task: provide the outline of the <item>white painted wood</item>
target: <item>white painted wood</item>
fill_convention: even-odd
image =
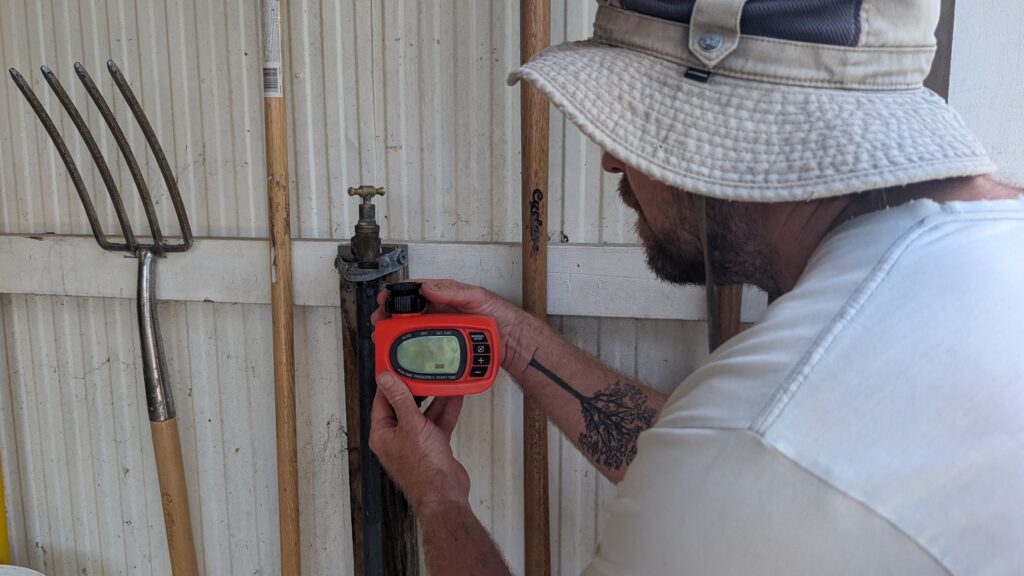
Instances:
[[[303,569],[314,574],[327,574],[353,564],[348,486],[347,434],[344,398],[340,310],[331,308],[300,308],[296,317],[296,372],[300,490],[300,508],[307,519],[302,525],[301,544]],[[272,366],[267,366],[268,373],[272,374]],[[272,431],[267,441],[273,442]]]
[[[16,434],[19,439],[17,450],[20,473],[20,499],[25,505],[20,527],[24,537],[21,549],[12,549],[12,558],[27,567],[42,568],[48,561],[42,548],[48,544],[52,550],[49,512],[46,502],[45,469],[42,427],[38,414],[31,356],[32,352],[27,305],[28,298],[23,296],[8,296],[4,311],[8,342],[19,344],[8,348],[9,373]]]
[[[2,468],[4,487],[4,501],[7,512],[6,525],[12,562],[27,563],[27,552],[29,548],[26,532],[25,510],[22,504],[22,498],[25,492],[22,486],[21,477],[22,473],[21,454],[24,449],[16,422],[21,400],[16,393],[19,389],[16,374],[18,346],[9,335],[13,333],[14,323],[12,299],[19,298],[15,296],[0,295],[0,323],[3,329],[0,333],[0,464]]]
[[[96,494],[100,505],[97,510],[97,520],[100,525],[99,533],[102,544],[100,551],[105,573],[130,575],[125,531],[133,529],[122,521],[120,506],[122,499],[122,469],[116,465],[118,445],[115,432],[114,409],[111,365],[120,362],[120,358],[112,353],[109,343],[105,301],[101,299],[82,299],[81,313],[83,326],[83,347],[85,362],[82,382],[92,391],[91,400],[87,407],[91,419],[90,429],[93,445],[92,449],[97,477]]]
[[[76,565],[95,574],[101,572],[100,542],[97,522],[99,501],[95,491],[96,481],[92,451],[89,390],[85,381],[86,370],[79,313],[79,300],[72,298],[60,297],[53,299],[53,311],[57,380],[60,384],[60,419],[64,429],[65,449],[70,456],[66,461],[67,469],[67,482],[74,488],[67,493],[71,501],[70,514],[75,546]]]
[[[197,439],[196,458],[200,472],[198,490],[194,497],[190,493],[190,507],[198,504],[201,511],[201,534],[204,541],[208,538],[222,549],[205,555],[204,567],[207,574],[232,574],[232,558],[224,549],[229,549],[227,534],[232,528],[229,522],[226,473],[223,460],[224,448],[222,429],[223,424],[218,365],[221,360],[217,344],[214,306],[188,302],[186,306],[189,348],[189,363],[191,374],[194,428]]]
[[[252,414],[248,383],[255,368],[249,364],[246,347],[246,325],[242,305],[217,304],[215,308],[214,320],[216,327],[215,346],[218,351],[217,364],[219,389],[222,444],[220,458],[223,464],[228,516],[227,521],[231,528],[228,535],[232,561],[232,573],[253,574],[259,569],[263,559],[259,557],[254,482],[254,448],[251,437],[253,417],[265,418],[266,414]],[[267,446],[260,455],[265,459],[275,454]],[[257,350],[256,353],[270,354],[269,350]]]
[[[58,347],[53,345],[55,338],[53,322],[53,299],[32,299],[27,307],[28,319],[32,327],[32,370],[34,374],[37,417],[42,430],[46,431],[41,437],[41,446],[45,475],[42,480],[46,491],[49,515],[63,520],[50,525],[52,544],[47,561],[49,570],[64,573],[75,571],[75,553],[67,553],[59,548],[64,546],[73,551],[76,545],[71,518],[71,494],[66,488],[70,483],[65,454],[70,454],[67,448],[65,422],[62,416],[62,388],[58,372],[57,359]]]
[[[957,2],[956,7],[949,96],[950,102],[961,114],[967,124],[979,137],[999,167],[998,177],[1019,186],[1024,186],[1024,108],[1021,104],[1024,93],[1024,36],[1020,33],[1024,25],[1024,2]]]
[[[492,401],[492,420],[489,424],[492,432],[490,468],[483,470],[473,470],[472,482],[489,482],[491,487],[491,515],[489,531],[499,544],[508,564],[515,574],[522,574],[525,566],[523,503],[523,422],[522,413],[523,397],[518,385],[505,373],[501,371],[489,394]],[[460,422],[458,426],[460,432],[466,425]]]
[[[641,248],[628,246],[552,245],[549,255],[549,314],[571,316],[703,319],[704,307],[702,290],[691,287],[678,288],[660,281],[645,267]],[[134,298],[136,263],[134,258],[120,258],[99,249],[90,237],[34,237],[0,236],[0,269],[21,272],[0,276],[0,293],[39,294]],[[158,296],[164,300],[268,304],[269,292],[266,242],[259,240],[202,239],[186,254],[173,254],[158,263]],[[519,261],[520,249],[517,245],[420,243],[409,245],[411,277],[446,277],[483,286],[517,302],[521,287]],[[333,265],[338,249],[333,241],[306,241],[293,242],[295,301],[297,305],[330,306],[337,304],[339,275]],[[754,321],[767,305],[764,295],[752,289],[745,292],[743,320]]]
[[[247,406],[239,406],[239,412],[249,412],[249,426],[242,432],[249,447],[251,467],[247,481],[252,483],[253,501],[242,505],[251,505],[254,513],[254,553],[257,559],[257,570],[265,571],[264,567],[279,565],[280,551],[276,458],[276,429],[269,424],[275,419],[275,402],[272,394],[267,393],[273,386],[272,321],[266,305],[242,305],[240,310],[244,332],[245,373],[239,375],[246,385],[249,402]],[[329,395],[322,399],[329,409],[333,404]]]

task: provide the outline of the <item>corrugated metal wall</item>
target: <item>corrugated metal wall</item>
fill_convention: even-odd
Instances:
[[[440,1],[286,1],[293,230],[300,237],[345,238],[350,234],[355,206],[344,190],[358,183],[386,185],[391,193],[382,204],[384,235],[396,240],[513,242],[519,240],[519,90],[505,87],[504,78],[518,60],[518,2]],[[168,566],[139,370],[132,300],[0,295],[0,445],[15,562],[53,574],[167,574]],[[0,4],[0,63],[28,74],[51,111],[57,110],[36,69],[41,63],[52,65],[80,104],[86,99],[70,68],[75,59],[87,64],[108,96],[115,92],[103,69],[107,56],[115,58],[140,95],[177,175],[197,234],[228,237],[263,237],[266,226],[257,2],[180,0],[67,1],[2,0]],[[278,564],[269,310],[267,306],[173,302],[160,305],[170,374],[177,398],[192,509],[201,557],[208,574],[275,574]],[[296,330],[303,561],[307,574],[349,573],[351,561],[338,309],[298,308]],[[454,442],[473,479],[471,502],[517,572],[522,569],[521,395],[506,378],[490,393],[469,399]],[[88,233],[69,180],[44,133],[10,81],[0,86],[0,233]],[[556,113],[552,118],[550,231],[554,242],[633,243],[632,220],[617,198],[613,180],[599,172],[599,151]],[[556,317],[552,322],[574,341],[627,373],[669,390],[705,355],[701,323]],[[563,438],[550,435],[554,572],[574,575],[587,564],[599,536],[612,489]],[[1008,71],[973,66],[984,53],[1024,53],[1017,33],[979,35],[961,30],[959,16],[951,98],[987,138],[986,103]],[[553,42],[587,36],[594,6],[589,0],[553,0]],[[142,158],[166,222],[172,213],[149,153]],[[976,4],[960,3],[973,29],[997,23]],[[69,142],[94,190],[101,185],[77,137]],[[105,150],[115,152],[97,114],[83,104]],[[122,105],[114,105],[134,145],[143,142]],[[96,197],[106,228],[116,224],[102,193]],[[1017,41],[1016,51],[983,43],[996,36]],[[1020,7],[997,19],[1024,24]],[[127,171],[117,170],[122,189],[132,189]],[[64,115],[56,116],[68,135],[74,130]],[[135,221],[143,221],[139,205],[129,203]],[[1003,123],[998,142],[1009,142]],[[1004,162],[1015,158],[1003,147]],[[1020,162],[1007,173],[1021,174]]]
[[[361,183],[387,186],[391,194],[382,202],[383,234],[390,239],[516,242],[519,238],[519,90],[504,83],[519,59],[518,2],[436,1],[429,2],[297,0],[285,3],[293,231],[302,238],[348,238],[354,223],[354,203],[346,194],[347,187]],[[113,154],[113,144],[74,76],[72,63],[82,60],[109,97],[115,92],[103,66],[108,56],[116,60],[139,95],[176,173],[197,235],[259,238],[266,234],[258,2],[221,2],[114,0],[83,3],[6,0],[0,6],[0,61],[27,74],[67,134],[75,132],[36,69],[45,62],[54,69],[99,135],[101,146]],[[13,83],[4,80],[0,98],[4,130],[0,134],[0,232],[87,234],[87,225],[55,151]],[[624,243],[633,241],[632,219],[617,197],[614,180],[599,171],[599,150],[557,114],[552,121],[550,230],[555,241]],[[588,0],[553,0],[552,42],[587,36],[596,4]],[[158,171],[147,151],[142,164],[156,187],[157,204],[166,220],[173,216]],[[134,146],[144,144],[125,106],[113,105]],[[116,229],[116,222],[103,193],[96,200],[106,229]],[[90,161],[79,163],[92,189],[103,190]],[[76,157],[87,161],[87,153],[76,136],[67,138]],[[127,170],[114,170],[123,191],[133,189]],[[141,220],[141,207],[128,198],[134,217]]]
[[[361,183],[384,185],[390,191],[380,208],[384,236],[397,240],[515,242],[520,238],[518,88],[507,88],[504,77],[518,63],[518,2],[300,1],[285,3],[293,231],[305,238],[348,238],[356,211],[345,189]],[[137,357],[133,301],[0,295],[0,448],[6,477],[14,561],[54,574],[165,574],[169,571]],[[115,58],[138,93],[175,169],[197,236],[260,237],[267,233],[257,3],[173,1],[42,2],[4,0],[0,8],[0,62],[26,74],[67,135],[75,131],[36,71],[44,62],[56,70],[112,158],[115,148],[73,74],[72,63],[81,59],[109,97],[115,92],[103,68],[106,57]],[[163,303],[160,310],[170,373],[176,396],[200,558],[209,574],[274,574],[279,563],[269,307],[252,305]],[[308,574],[347,573],[351,558],[338,309],[298,308],[296,330],[303,562]],[[0,93],[0,233],[89,233],[74,191],[48,139],[13,84],[4,80]],[[469,399],[454,444],[473,479],[471,503],[519,573],[522,566],[521,394],[506,378],[491,393]],[[614,180],[599,171],[599,151],[558,114],[552,116],[550,228],[553,242],[633,242],[632,220],[616,195]],[[701,323],[567,318],[553,320],[568,336],[627,372],[669,389],[694,367],[702,353]],[[556,569],[575,574],[587,563],[599,535],[603,506],[614,490],[553,430],[551,435],[552,527]],[[587,0],[553,1],[553,41],[587,36],[595,6]],[[157,168],[148,151],[141,158],[165,222],[173,217]],[[77,136],[67,138],[93,191],[102,186]],[[124,105],[113,103],[133,145],[144,145]],[[105,228],[116,230],[116,220],[103,194],[95,196]],[[133,189],[127,170],[114,169],[122,190]],[[141,207],[127,194],[133,220],[143,222]]]
[[[54,574],[167,574],[168,566],[137,353],[134,306],[130,300],[45,297],[8,295],[0,297],[0,383],[0,433],[15,561]],[[160,308],[170,379],[174,385],[195,529],[201,558],[209,574],[274,574],[278,563],[276,482],[268,306],[166,302]],[[310,574],[336,574],[351,564],[344,420],[338,309],[299,307],[296,322],[297,397],[299,429],[303,563]],[[469,398],[455,437],[455,450],[472,476],[471,503],[518,572],[522,564],[521,394],[505,377],[489,393]],[[688,349],[681,344],[700,341],[701,323],[615,319],[557,318],[553,322],[573,341],[625,372],[669,390],[694,367],[705,351],[698,345]],[[598,540],[604,503],[614,491],[556,430],[550,436],[554,559],[566,575],[576,573],[586,564]]]

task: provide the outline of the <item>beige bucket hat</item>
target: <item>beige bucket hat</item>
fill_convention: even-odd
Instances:
[[[510,76],[509,83],[527,79],[599,146],[634,168],[668,185],[706,196],[739,201],[770,202],[816,199],[943,178],[988,174],[996,170],[985,151],[952,108],[923,85],[934,57],[941,0],[600,0],[591,40],[564,44],[542,52]]]

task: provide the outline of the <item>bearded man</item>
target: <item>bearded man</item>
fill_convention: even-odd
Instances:
[[[605,476],[619,485],[600,546],[586,574],[1013,574],[1024,568],[1024,366],[1020,335],[1024,320],[1024,203],[1021,192],[990,179],[994,169],[984,150],[943,100],[922,86],[934,53],[939,0],[604,0],[599,7],[592,40],[551,48],[512,75],[531,82],[603,149],[603,169],[622,175],[621,196],[638,214],[637,228],[653,270],[669,282],[748,283],[764,289],[772,300],[762,319],[717,351],[670,397],[614,371],[565,341],[546,325],[488,291],[448,281],[425,281],[423,291],[434,307],[495,316],[504,337],[503,367]],[[469,508],[467,473],[448,446],[462,401],[438,398],[422,415],[401,380],[384,373],[374,407],[371,447],[408,496],[421,520],[428,564],[434,574],[508,574],[500,554]]]

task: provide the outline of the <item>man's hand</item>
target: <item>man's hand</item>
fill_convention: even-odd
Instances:
[[[454,457],[449,443],[463,403],[463,397],[436,397],[423,414],[405,384],[395,375],[385,372],[378,377],[378,389],[371,412],[370,446],[392,478],[397,482],[418,514],[435,505],[461,504],[468,505],[469,477],[464,467]]]
[[[523,358],[516,343],[531,326],[540,331],[541,325],[534,317],[500,296],[481,287],[465,284],[452,280],[428,280],[408,280],[421,283],[421,292],[429,302],[428,313],[457,313],[490,316],[494,318],[500,333],[502,348],[501,353],[502,367],[514,376],[522,370],[530,358]],[[388,316],[383,307],[389,291],[383,290],[378,296],[378,307],[370,319],[374,323]]]

